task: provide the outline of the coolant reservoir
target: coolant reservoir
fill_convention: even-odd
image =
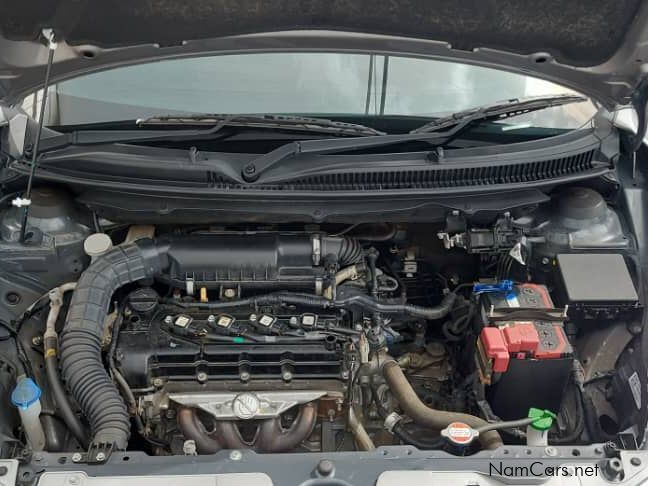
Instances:
[[[11,398],[12,402],[18,409],[24,429],[28,444],[35,451],[40,451],[44,450],[46,444],[46,440],[43,428],[39,418],[41,411],[41,405],[40,401],[41,391],[37,384],[30,378],[24,377],[20,379],[12,393]]]

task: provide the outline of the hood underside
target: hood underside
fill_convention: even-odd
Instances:
[[[648,57],[648,5],[638,0],[550,0],[543,2],[528,0],[476,0],[457,2],[442,0],[150,0],[131,0],[127,2],[106,2],[86,0],[9,0],[0,3],[0,98],[11,103],[38,86],[43,80],[47,50],[40,40],[42,28],[53,28],[59,41],[52,73],[55,81],[106,68],[158,59],[209,53],[312,50],[326,50],[409,55],[478,64],[520,72],[563,84],[591,96],[606,105],[626,104],[641,80]]]

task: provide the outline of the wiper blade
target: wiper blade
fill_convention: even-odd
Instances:
[[[223,126],[216,125],[208,129],[166,130],[115,129],[88,129],[56,134],[42,140],[42,152],[66,147],[70,145],[93,145],[109,143],[143,142],[162,141],[173,141],[211,139],[218,138]]]
[[[531,97],[508,100],[500,103],[472,108],[464,111],[454,113],[448,116],[435,119],[409,132],[413,134],[435,132],[448,128],[460,126],[462,129],[475,122],[498,120],[504,119],[548,108],[587,101],[587,98],[577,95],[558,95]]]
[[[285,144],[253,160],[244,167],[241,176],[248,182],[258,182],[263,173],[292,157],[303,154],[320,155],[348,151],[383,147],[411,142],[427,142],[435,146],[440,146],[446,144],[454,139],[472,123],[485,120],[502,119],[550,107],[585,101],[588,99],[574,94],[540,97],[510,100],[499,104],[476,108],[456,113],[448,117],[440,118],[426,124],[406,134],[391,134],[379,136],[371,136],[349,139],[336,139],[310,140]]]
[[[42,152],[72,145],[92,145],[108,143],[147,142],[161,141],[170,142],[193,140],[225,138],[232,134],[220,134],[223,128],[231,127],[264,128],[298,132],[318,133],[341,136],[370,136],[383,135],[385,133],[366,126],[323,119],[274,115],[256,115],[252,116],[222,115],[179,116],[175,115],[136,120],[139,129],[87,129],[54,135],[42,140]],[[181,126],[205,126],[210,128],[164,129],[145,129],[146,126],[176,127]]]
[[[221,124],[228,126],[233,126],[282,129],[342,135],[361,136],[382,135],[386,133],[364,125],[343,122],[320,118],[286,115],[265,114],[243,115],[215,114],[192,114],[190,115],[170,115],[158,116],[137,120],[137,126],[151,126],[206,125],[211,126]]]

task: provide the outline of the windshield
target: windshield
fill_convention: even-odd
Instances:
[[[44,122],[48,125],[71,125],[134,119],[162,114],[214,113],[243,114],[267,113],[336,116],[398,116],[435,117],[478,106],[518,97],[574,93],[566,88],[541,80],[497,70],[463,64],[422,59],[364,54],[324,53],[265,53],[257,54],[227,55],[170,60],[118,68],[84,76],[52,85]],[[587,123],[596,110],[590,102],[548,109],[503,121],[513,127],[533,126],[555,128],[577,128]],[[26,99],[22,106],[35,117],[39,98],[37,94]]]

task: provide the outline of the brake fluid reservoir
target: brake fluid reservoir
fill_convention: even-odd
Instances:
[[[41,411],[41,404],[40,402],[41,390],[31,378],[24,377],[20,379],[12,393],[11,398],[13,404],[18,408],[28,444],[35,451],[40,451],[44,450],[46,444],[46,440],[43,428],[39,418]]]

